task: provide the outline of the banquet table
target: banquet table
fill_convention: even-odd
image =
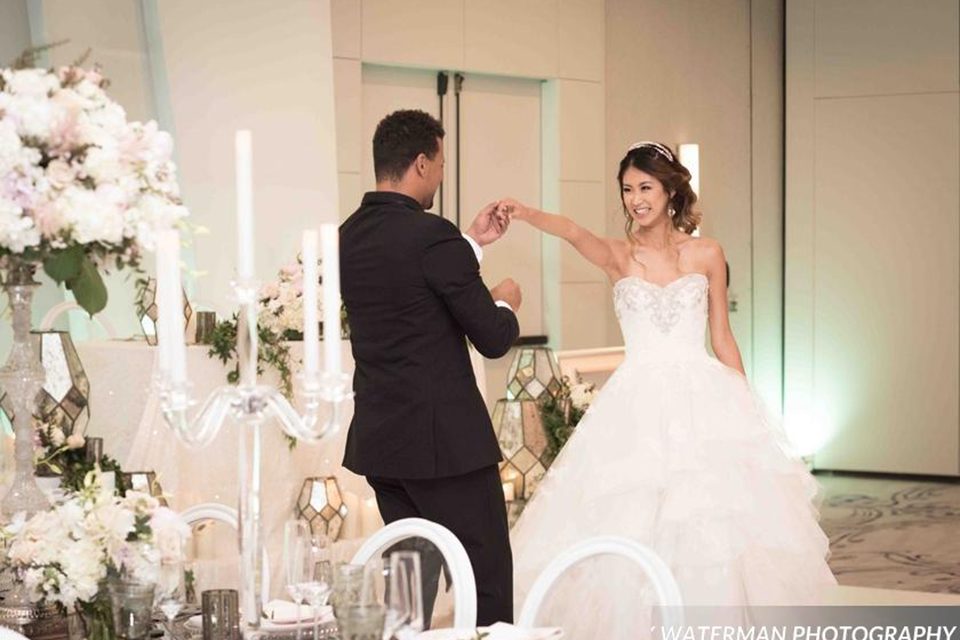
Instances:
[[[158,349],[141,341],[78,342],[77,350],[90,382],[91,421],[86,435],[104,438],[104,452],[118,460],[125,471],[154,471],[171,507],[179,511],[200,503],[215,502],[236,506],[238,482],[237,466],[239,437],[235,423],[228,421],[210,445],[194,450],[180,442],[165,422],[160,411],[159,399],[151,383],[158,360]],[[347,561],[362,542],[362,538],[381,526],[372,491],[364,479],[341,466],[347,428],[354,412],[352,400],[345,404],[341,431],[313,445],[300,442],[291,450],[278,424],[269,422],[263,433],[262,482],[264,537],[270,558],[272,595],[279,595],[283,523],[294,515],[297,498],[306,477],[336,475],[341,491],[356,496],[335,551],[335,560]],[[195,400],[201,402],[214,390],[225,383],[228,367],[208,354],[208,345],[191,345],[187,347],[187,369]],[[342,341],[343,371],[353,373],[353,362],[349,341]],[[298,372],[302,356],[302,343],[290,343],[294,375]],[[483,359],[471,348],[471,354],[478,380],[483,380]],[[261,381],[277,385],[280,377],[268,368]]]

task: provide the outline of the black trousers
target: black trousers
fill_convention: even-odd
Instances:
[[[464,546],[474,571],[478,600],[478,626],[488,626],[498,621],[513,622],[512,554],[509,539],[509,529],[502,487],[497,466],[493,465],[467,474],[444,478],[424,480],[395,479],[367,476],[367,481],[375,492],[382,518],[387,524],[403,518],[418,517],[440,524],[450,530]],[[422,559],[425,618],[429,621],[437,589],[441,566],[438,559],[426,557]]]

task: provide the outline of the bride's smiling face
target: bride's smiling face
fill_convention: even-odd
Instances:
[[[668,216],[667,211],[671,195],[658,179],[634,167],[629,167],[624,173],[622,180],[622,200],[625,208],[636,224],[641,227],[649,227],[664,216]]]

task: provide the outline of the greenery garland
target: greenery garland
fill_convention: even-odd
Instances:
[[[88,459],[86,453],[86,440],[81,436],[66,436],[58,424],[40,416],[34,416],[34,430],[40,446],[37,456],[35,467],[38,476],[60,477],[60,489],[71,492],[79,492],[85,487],[85,480],[89,473],[97,469],[102,472],[115,472],[117,479],[117,488],[120,489],[120,475],[122,471],[120,463],[106,455],[102,455],[99,463]],[[80,443],[70,441],[75,437],[80,437]]]
[[[579,406],[571,400],[571,387],[569,377],[565,376],[561,381],[560,388],[556,396],[546,393],[541,396],[539,401],[543,425],[548,441],[547,453],[551,459],[556,457],[574,431],[589,406]]]

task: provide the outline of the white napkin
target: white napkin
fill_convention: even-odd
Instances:
[[[485,636],[484,640],[559,640],[563,635],[562,629],[558,628],[541,628],[527,629],[519,627],[507,623],[499,622],[485,629],[489,635]]]
[[[308,605],[301,605],[300,610],[300,616],[299,621],[297,615],[297,607],[296,603],[279,599],[268,602],[264,609],[264,617],[268,620],[276,624],[296,624],[298,621],[303,623],[312,622],[313,618],[312,608]],[[332,608],[328,606],[320,607],[319,614],[319,621],[322,622],[333,620]]]
[[[425,632],[419,636],[417,640],[472,640],[477,637],[478,632],[485,634],[483,640],[559,640],[563,635],[561,628],[543,628],[527,629],[501,622],[488,627],[481,627],[477,629],[437,629]]]

